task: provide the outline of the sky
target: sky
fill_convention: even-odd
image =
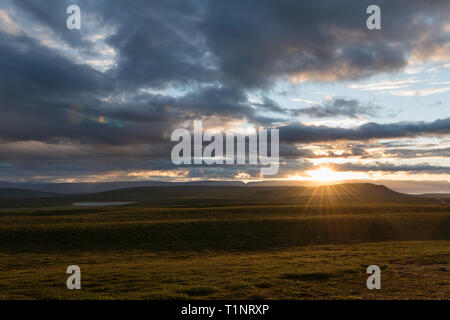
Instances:
[[[153,180],[176,181],[207,180],[230,180],[257,181],[267,179],[309,181],[335,181],[351,179],[430,181],[450,182],[450,2],[446,0],[425,1],[413,0],[379,1],[353,0],[279,1],[259,0],[223,1],[201,0],[154,0],[150,1],[90,0],[3,0],[0,4],[0,182],[83,182]],[[191,128],[193,120],[202,120],[204,129],[278,128],[280,141],[280,168],[277,176],[263,177],[256,166],[176,166],[171,161],[171,132],[177,128]],[[373,3],[381,7],[381,30],[368,30],[366,8]],[[66,8],[74,3],[81,8],[81,30],[68,30]]]

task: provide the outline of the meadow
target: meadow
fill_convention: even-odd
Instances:
[[[330,198],[307,202],[303,200],[286,204],[277,204],[274,198],[258,202],[249,194],[265,192],[261,188],[235,198],[236,205],[229,200],[219,201],[214,193],[211,199],[191,197],[168,207],[162,196],[158,205],[150,205],[145,201],[122,207],[75,207],[61,204],[62,198],[56,201],[57,205],[45,207],[39,206],[17,207],[15,203],[0,210],[0,299],[450,299],[450,211],[448,206],[428,201],[421,203],[401,200],[345,202]],[[368,290],[366,286],[366,268],[374,263],[382,268],[382,290]],[[74,264],[80,266],[82,274],[82,290],[68,290],[66,286],[66,267]],[[107,199],[116,198],[109,193]],[[93,195],[89,199],[99,198]]]

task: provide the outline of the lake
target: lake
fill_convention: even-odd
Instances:
[[[113,206],[117,206],[131,204],[135,202],[77,202],[72,204],[75,206],[81,206],[85,207],[92,206],[98,207]]]

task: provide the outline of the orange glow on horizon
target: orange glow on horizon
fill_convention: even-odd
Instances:
[[[368,179],[369,177],[365,174],[361,172],[353,172],[335,171],[327,167],[319,167],[321,168],[306,171],[306,175],[302,176],[298,175],[288,177],[288,180],[311,181],[316,181],[322,183],[332,182],[345,180]]]

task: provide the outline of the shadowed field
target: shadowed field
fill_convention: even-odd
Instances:
[[[450,285],[448,266],[450,241],[428,241],[424,242],[383,242],[348,245],[305,246],[265,251],[238,252],[210,251],[161,252],[157,253],[139,250],[128,251],[55,253],[50,255],[27,253],[15,257],[5,253],[0,254],[2,269],[0,276],[0,299],[234,299],[449,299]],[[82,271],[82,290],[70,291],[65,286],[67,265],[77,263]],[[379,264],[382,270],[382,289],[375,291],[366,289],[366,267],[371,264]]]
[[[415,298],[446,299],[450,298],[450,215],[449,206],[425,202],[408,204],[390,200],[376,204],[366,201],[337,201],[335,197],[322,197],[322,204],[318,201],[299,201],[295,204],[275,205],[271,204],[225,205],[212,206],[209,198],[203,202],[196,198],[197,206],[185,203],[176,207],[150,206],[144,202],[132,206],[95,208],[84,207],[6,208],[0,210],[0,299],[185,299],[189,298],[210,299],[330,299],[342,298],[363,299],[400,299]],[[366,267],[377,263],[382,269],[382,290],[370,291],[366,288]],[[78,264],[82,271],[82,290],[70,291],[65,286],[67,265]]]

